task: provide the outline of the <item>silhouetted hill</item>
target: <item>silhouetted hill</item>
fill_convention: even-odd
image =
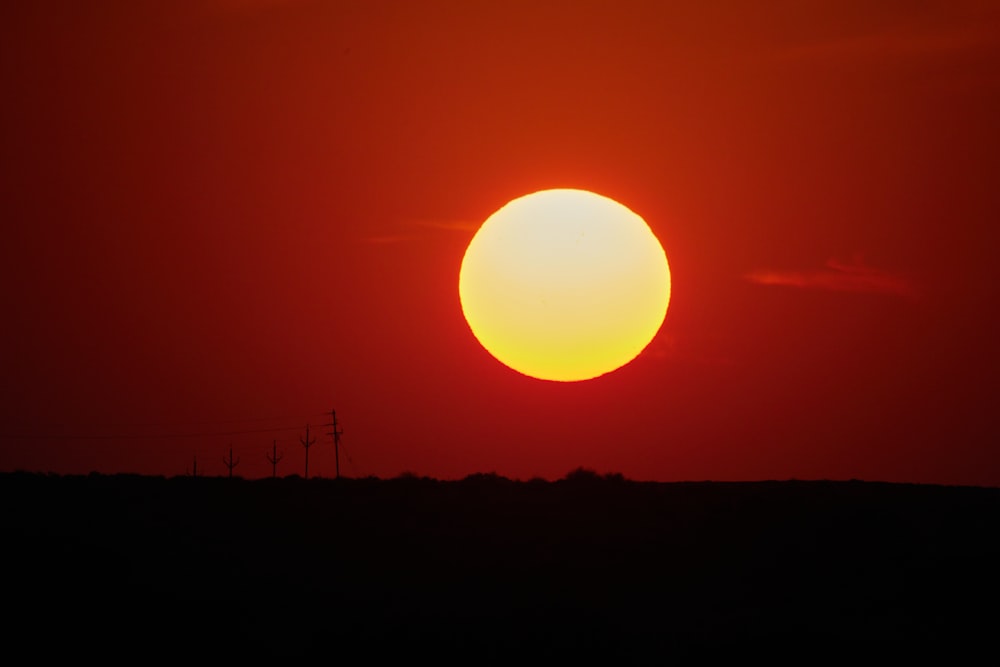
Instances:
[[[371,657],[390,651],[459,651],[479,658],[511,651],[530,656],[608,655],[625,662],[721,646],[818,646],[968,644],[992,638],[997,621],[1000,489],[825,481],[641,483],[579,471],[558,482],[518,482],[487,474],[448,482],[410,476],[387,480],[169,478],[122,475],[59,476],[19,473],[0,475],[7,604],[19,612],[9,638],[40,629],[101,627],[118,637],[124,628],[157,650],[181,653],[202,643],[202,654],[327,655],[349,646]],[[107,636],[80,631],[77,648],[96,642],[107,651]]]

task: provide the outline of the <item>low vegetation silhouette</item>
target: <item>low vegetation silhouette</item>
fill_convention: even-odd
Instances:
[[[46,618],[85,605],[84,618],[124,624],[164,608],[185,609],[181,615],[141,625],[161,644],[184,644],[185,633],[226,636],[228,646],[252,647],[254,655],[315,655],[333,645],[354,645],[378,655],[378,646],[440,651],[444,647],[480,657],[507,651],[533,656],[608,655],[624,662],[673,655],[684,647],[742,646],[748,643],[835,645],[876,642],[911,647],[933,642],[972,642],[992,635],[998,618],[991,604],[998,592],[1000,489],[851,481],[641,482],[578,467],[559,480],[513,480],[487,472],[448,482],[409,473],[393,478],[308,478],[295,474],[252,480],[226,476],[55,475],[20,472],[0,474],[7,603],[22,611],[44,604]]]

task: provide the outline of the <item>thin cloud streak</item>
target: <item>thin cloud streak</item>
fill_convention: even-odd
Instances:
[[[916,297],[916,290],[909,280],[901,276],[884,270],[856,264],[845,264],[831,259],[822,270],[776,270],[766,269],[754,271],[746,274],[745,279],[756,284],[794,287],[805,289],[817,289],[831,291],[883,294],[911,299]]]
[[[410,224],[426,228],[436,229],[448,231],[467,232],[473,232],[477,230],[480,225],[476,223],[465,221],[449,221],[427,220],[413,220]]]
[[[475,223],[464,221],[418,220],[409,220],[404,223],[405,227],[410,229],[417,228],[439,230],[449,232],[459,232],[467,234],[475,232],[480,226]],[[383,245],[410,242],[418,240],[423,237],[418,233],[387,233],[376,235],[367,236],[362,239],[365,243]]]
[[[952,54],[961,54],[977,49],[995,48],[995,44],[991,35],[978,30],[969,29],[937,33],[909,33],[901,31],[851,37],[840,40],[793,48],[786,51],[786,56],[799,58],[806,57],[882,58],[889,57],[905,58],[912,57],[934,57]]]
[[[377,245],[384,245],[408,242],[414,240],[415,236],[404,234],[387,234],[383,235],[367,236],[362,239],[365,243]]]
[[[842,36],[841,38],[796,46],[782,50],[785,58],[878,59],[893,58],[897,59],[957,56],[977,52],[994,52],[1000,45],[997,30],[1000,26],[1000,13],[994,3],[974,1],[952,4],[965,7],[956,12],[950,11],[940,17],[918,11],[908,19],[872,32]]]
[[[276,7],[295,5],[309,4],[308,0],[215,0],[215,6],[222,11],[233,12],[250,12],[270,9]]]

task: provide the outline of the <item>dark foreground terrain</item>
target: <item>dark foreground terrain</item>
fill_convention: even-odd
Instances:
[[[164,478],[123,475],[58,476],[17,473],[0,475],[6,648],[28,647],[43,654],[107,657],[112,650],[126,655],[307,656],[320,658],[458,655],[469,665],[504,656],[540,657],[611,656],[620,662],[656,660],[691,650],[806,647],[819,652],[870,645],[910,651],[943,646],[993,646],[1000,619],[1000,489],[853,482],[642,483],[578,472],[558,482],[516,482],[484,474],[452,482],[416,478],[349,480]]]

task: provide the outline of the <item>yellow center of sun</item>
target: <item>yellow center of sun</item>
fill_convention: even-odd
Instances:
[[[475,234],[464,255],[459,278],[459,294],[464,315],[477,341],[500,362],[523,374],[544,380],[575,381],[597,377],[629,363],[645,349],[663,324],[670,297],[671,281],[666,255],[656,236],[640,216],[612,199],[581,189],[542,190],[513,200],[491,215]]]

